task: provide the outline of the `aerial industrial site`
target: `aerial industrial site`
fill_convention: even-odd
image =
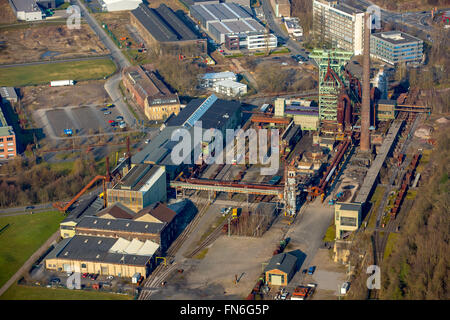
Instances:
[[[260,301],[263,314],[275,299],[293,305],[313,300],[448,300],[448,206],[449,122],[450,3],[446,1],[278,0],[0,0],[0,300],[237,300]],[[178,314],[198,315],[203,311],[193,307]]]

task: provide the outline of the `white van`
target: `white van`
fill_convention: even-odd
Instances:
[[[340,292],[343,295],[347,294],[349,287],[349,282],[344,282],[341,287]]]

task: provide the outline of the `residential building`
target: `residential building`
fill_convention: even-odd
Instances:
[[[45,265],[46,269],[62,272],[74,272],[98,274],[104,276],[110,276],[130,278],[135,274],[140,273],[145,279],[156,264],[154,258],[159,251],[159,245],[151,240],[141,241],[134,239],[130,241],[122,238],[77,235],[73,237],[64,239],[56,245],[52,251],[45,258]]]
[[[235,73],[226,71],[227,72],[206,73],[199,76],[199,86],[202,88],[212,88],[214,84],[215,83],[221,81],[227,80],[232,81],[237,81],[237,77]]]
[[[190,7],[190,13],[193,18],[200,23],[203,28],[208,31],[217,43],[224,44],[228,50],[240,50],[244,49],[251,50],[255,50],[267,48],[277,48],[277,40],[276,36],[267,31],[265,27],[263,26],[253,18],[250,8],[241,6],[235,3],[221,3],[218,4],[194,5]]]
[[[246,84],[235,81],[229,80],[223,80],[221,81],[215,82],[213,86],[214,91],[220,94],[232,97],[235,97],[243,95],[247,93],[247,86]]]
[[[153,203],[160,201],[166,201],[166,189],[167,187],[165,167],[148,164],[135,164],[118,183],[107,189],[107,204],[110,206],[118,202],[136,212]]]
[[[281,253],[273,256],[264,270],[266,283],[271,286],[273,285],[280,286],[287,286],[289,282],[292,278],[297,270],[297,257],[290,253]]]
[[[189,27],[185,21],[187,17],[183,15],[182,19],[169,8],[165,4],[161,4],[158,8],[152,9],[141,3],[138,7],[130,12],[130,22],[138,31],[148,45],[149,49],[160,55],[168,54],[171,55],[182,55],[188,57],[193,57],[207,54],[207,40],[201,38]]]
[[[364,16],[364,12],[349,6],[341,1],[331,0],[313,0],[313,32],[323,41],[330,44],[333,48],[337,48],[352,52],[356,55],[361,55],[363,51]]]
[[[12,158],[17,155],[17,145],[16,136],[13,127],[8,124],[4,115],[3,108],[6,108],[6,106],[2,101],[0,104],[0,160],[4,160]]]
[[[335,209],[335,217],[336,235],[336,239],[340,239],[345,238],[346,234],[348,234],[356,230],[360,227],[361,223],[362,206],[361,203],[345,203],[337,202],[334,207]]]
[[[291,13],[291,7],[290,0],[270,0],[275,16],[279,18],[284,17],[290,17]]]
[[[376,106],[376,117],[377,121],[383,121],[392,120],[396,118],[396,114],[397,114],[396,110],[397,102],[396,100],[381,99],[377,101]]]
[[[406,33],[397,31],[391,31],[387,32],[383,32],[371,34],[370,53],[373,58],[379,59],[392,65],[395,65],[403,62],[407,64],[418,64],[422,62],[423,58],[423,41]]]
[[[136,103],[143,109],[145,114],[149,120],[162,120],[167,118],[173,114],[178,114],[180,110],[180,102],[177,93],[172,93],[164,83],[163,81],[159,79],[153,66],[153,65],[148,64],[140,66],[133,66],[122,69],[123,78],[122,76],[124,86],[131,94]]]
[[[103,11],[111,12],[116,11],[132,10],[137,8],[142,2],[142,0],[99,0],[99,2],[101,6]]]

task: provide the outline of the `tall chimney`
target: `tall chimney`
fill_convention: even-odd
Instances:
[[[369,151],[370,147],[370,134],[369,130],[370,122],[370,26],[371,24],[370,15],[367,11],[364,16],[364,40],[363,59],[362,92],[361,119],[361,130],[360,145],[361,151]]]

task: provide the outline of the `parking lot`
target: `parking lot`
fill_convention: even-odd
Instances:
[[[74,135],[81,137],[96,134],[107,133],[111,133],[116,131],[120,131],[119,125],[121,115],[117,107],[106,107],[106,105],[91,105],[87,106],[71,106],[62,108],[42,109],[37,110],[35,119],[44,130],[45,134],[51,138],[64,137],[64,129],[72,129]]]

